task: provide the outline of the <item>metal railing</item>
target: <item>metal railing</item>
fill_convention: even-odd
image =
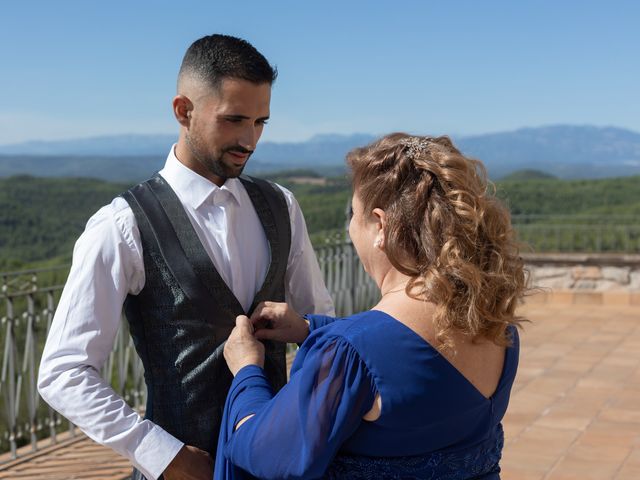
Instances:
[[[566,223],[568,224],[520,224],[514,225],[520,241],[528,245],[536,252],[556,252],[604,253],[608,252],[621,253],[640,253],[640,224],[632,225],[609,225],[603,224],[595,225]]]
[[[2,330],[0,337],[3,346],[2,367],[0,382],[0,452],[10,452],[12,458],[16,458],[20,447],[30,445],[29,452],[39,449],[38,439],[50,438],[49,444],[56,444],[60,433],[68,430],[73,438],[77,433],[75,426],[45,404],[39,396],[36,385],[38,369],[43,348],[63,286],[69,265],[54,268],[4,273],[0,273],[0,307],[5,312],[0,319]],[[376,286],[364,271],[350,243],[324,245],[315,250],[328,289],[334,300],[337,315],[342,316],[369,308],[377,299],[379,294]],[[123,320],[115,342],[114,348],[101,372],[104,378],[110,381],[114,389],[134,408],[142,409],[146,402],[146,392],[143,376],[143,368],[128,331],[128,323]]]
[[[45,404],[38,395],[36,385],[37,372],[44,344],[67,274],[69,265],[45,269],[0,273],[0,340],[2,347],[2,367],[0,379],[0,452],[10,452],[13,459],[17,456],[19,447],[30,445],[31,452],[38,450],[38,440],[47,438],[55,445],[59,433],[68,430],[73,437],[76,433],[75,427]],[[551,223],[539,218],[514,217],[514,225],[522,241],[534,246],[535,251],[610,252],[640,253],[640,225],[634,220],[624,224],[596,225],[585,223]],[[378,289],[363,269],[351,243],[331,243],[316,248],[316,254],[328,289],[334,301],[337,315],[342,316],[369,308],[378,298]],[[129,335],[127,321],[122,321],[113,350],[101,372],[104,378],[110,381],[116,391],[133,407],[139,409],[144,408],[146,397],[142,366]]]
[[[39,439],[49,437],[53,445],[57,442],[58,433],[68,429],[72,438],[77,434],[73,423],[67,422],[40,399],[36,386],[37,372],[44,344],[69,267],[65,265],[46,269],[18,271],[0,274],[0,303],[4,305],[4,314],[0,319],[3,350],[0,383],[0,405],[2,414],[0,424],[0,451],[11,451],[11,457],[16,459],[18,447],[31,444],[31,451],[37,451]],[[121,328],[117,335],[113,351],[104,366],[101,373],[132,406],[140,408],[145,402],[142,365],[135,352],[126,322],[122,322]]]
[[[640,218],[636,215],[526,215],[522,214],[512,216],[513,226],[517,232],[520,241],[530,246],[537,253],[547,252],[559,253],[563,252],[582,253],[640,253]]]

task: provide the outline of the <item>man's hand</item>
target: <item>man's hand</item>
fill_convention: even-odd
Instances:
[[[251,321],[256,330],[255,337],[261,340],[273,340],[282,342],[301,343],[306,339],[309,334],[309,323],[285,303],[269,302],[262,302],[256,308],[252,314]]]
[[[209,480],[213,477],[214,463],[212,458],[209,453],[192,446],[185,445],[167,467],[163,473],[164,480]]]
[[[225,344],[224,349],[224,357],[231,373],[235,376],[239,370],[248,365],[257,365],[263,368],[264,364],[265,347],[254,335],[254,328],[248,317],[241,315],[236,318],[236,324]]]

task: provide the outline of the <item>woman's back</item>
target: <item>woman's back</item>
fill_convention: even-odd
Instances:
[[[505,411],[516,370],[518,357],[517,334],[514,334],[514,348],[509,348],[501,361],[499,379],[491,396],[487,397],[473,384],[446,358],[420,335],[405,324],[385,312],[375,310],[361,313],[319,329],[310,336],[309,348],[317,341],[329,342],[331,337],[342,337],[356,350],[372,378],[381,401],[380,416],[374,421],[363,421],[354,433],[342,446],[341,453],[345,454],[388,457],[424,455],[442,450],[463,449],[494,436]],[[302,348],[294,364],[292,375],[304,365],[305,348]],[[484,361],[482,355],[469,348],[470,354],[464,359],[465,365],[472,360]],[[319,317],[310,315],[312,322]],[[496,360],[489,357],[487,364]]]
[[[456,370],[463,376],[486,398],[491,397],[495,391],[502,376],[505,353],[505,347],[498,345],[493,342],[485,340],[474,341],[460,332],[452,331],[449,335],[451,343],[450,348],[440,349],[441,353]],[[373,309],[386,313],[411,330],[431,346],[437,346],[438,344],[433,323],[433,314],[435,306],[427,302],[407,296],[404,291],[395,291],[396,295],[390,295],[380,301]],[[375,408],[379,405],[378,401],[370,415],[377,419]]]

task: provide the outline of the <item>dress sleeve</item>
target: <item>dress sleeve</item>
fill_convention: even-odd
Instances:
[[[310,348],[303,347],[299,353],[305,355],[302,367],[293,374],[289,383],[274,397],[261,367],[248,366],[239,371],[234,380],[226,402],[217,457],[215,479],[236,479],[252,478],[249,474],[264,479],[301,479],[316,478],[322,475],[345,440],[356,430],[364,415],[372,406],[376,392],[372,377],[358,353],[344,338],[335,336],[322,341],[318,341]],[[234,431],[238,422],[250,414],[254,415]]]
[[[323,327],[334,322],[339,319],[335,317],[327,315],[317,314],[307,314],[303,317],[309,321],[309,328],[310,332],[312,332],[319,328]]]

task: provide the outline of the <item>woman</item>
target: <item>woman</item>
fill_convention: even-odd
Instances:
[[[302,318],[284,304],[262,303],[250,319],[241,316],[225,347],[225,358],[235,377],[226,403],[216,466],[216,478],[271,478],[397,478],[498,479],[503,436],[501,424],[517,369],[519,349],[515,308],[525,289],[525,276],[507,211],[488,190],[483,164],[463,156],[446,137],[432,138],[393,134],[347,155],[353,178],[353,214],[348,232],[365,269],[380,288],[381,300],[370,310],[340,320],[312,314]],[[302,343],[291,371],[291,380],[275,397],[262,372],[263,350],[261,338]]]

